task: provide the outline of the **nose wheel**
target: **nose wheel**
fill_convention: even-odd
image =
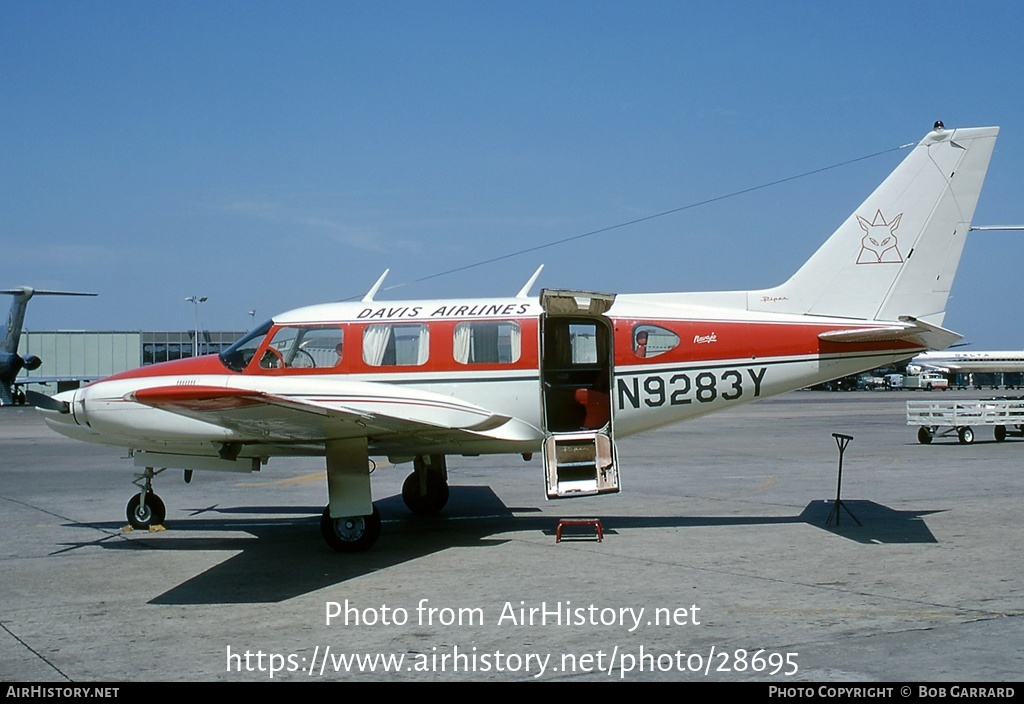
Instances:
[[[147,529],[153,526],[162,524],[166,516],[165,504],[159,496],[151,492],[141,492],[132,497],[128,502],[126,508],[126,516],[129,523],[134,529]]]
[[[152,491],[152,481],[155,476],[164,471],[163,468],[155,470],[151,467],[146,467],[143,473],[137,474],[133,484],[140,488],[140,492],[132,497],[128,502],[126,508],[126,516],[129,523],[134,529],[148,529],[153,526],[160,525],[164,522],[166,515],[166,508],[161,498]]]

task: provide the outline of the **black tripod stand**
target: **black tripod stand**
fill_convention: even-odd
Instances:
[[[845,510],[858,526],[863,525],[845,505],[840,498],[841,494],[842,473],[843,465],[843,456],[847,446],[852,439],[852,436],[836,433],[831,434],[836,440],[839,452],[839,458],[837,488],[836,497],[834,504],[826,520],[826,526],[830,526],[834,517],[836,526],[840,525],[840,509]]]

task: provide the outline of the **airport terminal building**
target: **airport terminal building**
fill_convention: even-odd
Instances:
[[[57,377],[80,381],[92,380],[153,363],[192,357],[196,348],[195,331],[169,332],[125,331],[26,331],[22,332],[19,353],[23,355],[36,355],[42,359],[42,366],[23,375],[27,377]],[[244,331],[226,332],[200,331],[197,351],[201,355],[217,353],[244,335]],[[76,381],[68,381],[67,387],[77,386]],[[51,394],[57,390],[46,389],[44,393]]]

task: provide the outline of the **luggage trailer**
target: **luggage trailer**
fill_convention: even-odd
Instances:
[[[1024,399],[993,399],[989,400],[960,400],[906,401],[907,426],[919,426],[917,437],[920,443],[929,445],[934,437],[943,437],[956,434],[960,443],[969,444],[974,442],[975,428],[979,426],[992,426],[995,440],[1002,443],[1008,435],[1024,436]]]

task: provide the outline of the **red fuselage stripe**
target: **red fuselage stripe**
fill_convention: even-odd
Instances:
[[[742,321],[631,319],[613,318],[615,367],[632,367],[651,365],[710,363],[743,359],[768,359],[827,356],[858,356],[866,353],[911,352],[921,347],[909,341],[845,343],[818,339],[819,334],[828,331],[876,327],[836,324]],[[395,374],[501,372],[537,371],[539,367],[539,317],[514,319],[521,331],[521,357],[513,363],[461,364],[454,360],[454,331],[457,320],[429,321],[429,356],[423,365],[395,365],[373,366],[364,361],[358,345],[346,345],[345,355],[337,366],[312,368],[264,369],[257,364],[278,327],[272,329],[244,372],[248,375],[273,376],[310,376],[324,374],[356,374],[364,376]],[[222,374],[232,374],[215,355],[156,364],[111,376],[106,379]],[[659,327],[679,337],[679,343],[672,349],[648,358],[639,356],[634,350],[633,332],[639,325]],[[361,340],[368,322],[337,323],[345,330],[345,340]]]

